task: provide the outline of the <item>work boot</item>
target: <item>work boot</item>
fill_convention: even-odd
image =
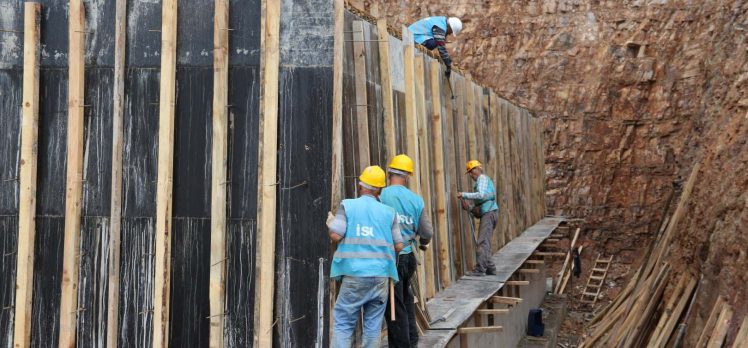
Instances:
[[[465,276],[469,276],[482,277],[486,275],[486,273],[478,271],[473,271],[465,273]]]
[[[487,275],[495,275],[497,274],[495,269],[489,269],[484,273]]]

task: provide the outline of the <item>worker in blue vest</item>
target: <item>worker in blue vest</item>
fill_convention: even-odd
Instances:
[[[332,348],[350,348],[357,320],[363,309],[363,332],[362,343],[364,348],[379,348],[383,316],[388,300],[388,279],[397,282],[396,254],[404,247],[396,214],[392,208],[379,202],[378,197],[380,191],[386,184],[385,171],[378,166],[371,166],[364,169],[359,178],[359,198],[343,200],[335,215],[329,214],[327,222],[329,237],[333,242],[338,243],[331,267],[331,277],[341,282],[340,289],[334,308],[334,319]]]
[[[445,75],[448,79],[451,74],[452,61],[446,49],[446,39],[447,35],[451,34],[455,36],[459,34],[463,26],[461,20],[455,17],[434,16],[421,19],[409,26],[408,29],[412,32],[415,43],[423,46],[429,50],[437,49],[442,60],[446,67]]]
[[[496,274],[496,268],[492,258],[492,249],[491,244],[493,232],[498,222],[498,206],[496,202],[496,191],[493,182],[487,175],[483,174],[482,164],[476,160],[470,160],[466,165],[467,172],[471,177],[475,183],[473,188],[473,192],[458,192],[457,197],[461,199],[463,208],[470,211],[475,217],[480,219],[479,233],[476,241],[477,263],[473,271],[468,273],[467,275],[479,276]]]
[[[424,211],[424,200],[406,187],[408,181],[414,170],[414,162],[406,155],[402,154],[394,157],[391,161],[387,169],[390,185],[383,190],[380,198],[383,203],[395,209],[405,246],[398,256],[397,270],[400,281],[394,286],[395,310],[395,321],[390,320],[390,308],[386,308],[386,314],[388,329],[388,342],[390,348],[405,348],[416,347],[418,342],[418,334],[416,323],[414,298],[410,282],[417,266],[417,262],[413,248],[416,244],[417,236],[420,243],[419,249],[425,250],[433,235],[433,228],[427,212]]]

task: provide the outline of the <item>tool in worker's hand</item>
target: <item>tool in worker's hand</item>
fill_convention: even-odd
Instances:
[[[474,216],[471,211],[466,208],[464,204],[463,205],[463,207],[468,214],[470,223],[472,240],[477,251],[477,240],[475,234],[475,230]],[[463,203],[465,202],[464,199],[460,198],[462,202]]]
[[[429,323],[429,326],[432,326],[440,322],[446,321],[449,316],[457,309],[455,308],[451,308],[451,309],[447,311],[444,315],[437,319]]]
[[[395,321],[396,320],[395,309],[394,286],[394,282],[391,278],[389,284],[389,292],[390,312],[390,317],[391,321]]]

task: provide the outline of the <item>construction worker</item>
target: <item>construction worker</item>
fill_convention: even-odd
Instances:
[[[462,207],[472,213],[476,218],[480,218],[480,223],[478,235],[476,243],[477,253],[477,264],[474,270],[467,274],[472,276],[492,275],[496,275],[496,269],[491,257],[491,247],[492,235],[498,221],[498,206],[495,200],[496,193],[494,185],[492,181],[488,176],[484,174],[480,162],[476,160],[469,160],[466,165],[467,172],[475,182],[473,192],[459,192],[456,196],[462,200]]]
[[[462,30],[462,23],[460,19],[455,17],[450,17],[437,16],[424,18],[410,25],[408,29],[412,32],[415,43],[423,46],[429,50],[437,49],[442,60],[446,67],[445,75],[448,79],[451,74],[451,69],[452,61],[445,47],[447,35],[451,34],[455,36]]]
[[[359,198],[343,200],[334,216],[330,213],[327,220],[330,239],[338,244],[331,266],[331,277],[341,282],[338,296],[334,307],[333,348],[351,348],[356,323],[363,309],[363,329],[362,346],[366,348],[379,348],[383,315],[388,302],[388,280],[399,281],[396,266],[396,254],[404,247],[395,210],[379,202],[378,196],[386,181],[384,170],[378,166],[371,166],[364,169],[359,178]]]
[[[389,348],[396,348],[402,347],[406,348],[418,346],[418,334],[416,322],[414,298],[410,283],[417,266],[417,262],[413,249],[418,235],[421,250],[426,250],[433,234],[433,228],[428,214],[424,213],[424,200],[406,187],[409,177],[414,173],[414,162],[406,155],[402,154],[394,157],[389,164],[387,169],[390,185],[383,190],[380,198],[383,203],[395,209],[400,229],[405,246],[398,256],[397,270],[400,281],[394,286],[395,310],[395,321],[391,321],[390,306],[386,310],[385,315],[387,319]]]

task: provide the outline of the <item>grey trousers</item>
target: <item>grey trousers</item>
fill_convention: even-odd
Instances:
[[[477,264],[474,271],[483,273],[488,270],[495,271],[496,269],[494,262],[492,260],[492,247],[491,249],[492,236],[498,222],[498,210],[494,210],[486,213],[480,218],[480,223],[477,241]]]

